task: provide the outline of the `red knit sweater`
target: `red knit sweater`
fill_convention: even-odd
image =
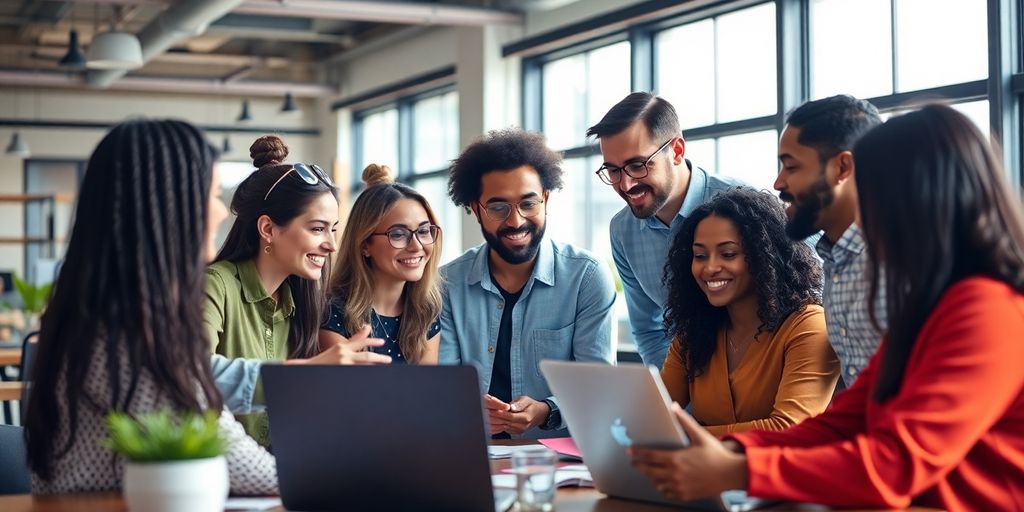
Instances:
[[[751,496],[846,506],[905,508],[911,504],[957,510],[1024,511],[1024,297],[999,281],[983,277],[972,277],[958,282],[947,290],[921,329],[909,359],[899,393],[880,405],[872,397],[885,343],[850,389],[839,394],[826,412],[780,433],[759,431],[729,436],[745,446]]]

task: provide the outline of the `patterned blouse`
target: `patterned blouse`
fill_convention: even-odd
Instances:
[[[371,311],[371,336],[385,340],[384,345],[380,347],[370,348],[374,352],[392,357],[392,364],[406,364],[407,362],[402,353],[398,341],[401,317],[395,317],[378,315],[375,311]],[[344,311],[345,305],[344,299],[336,297],[330,301],[327,320],[322,324],[320,328],[335,332],[347,338],[352,335],[345,326],[347,322]],[[440,332],[440,321],[436,320],[431,325],[425,338],[429,340]]]
[[[52,480],[42,480],[37,474],[32,475],[32,494],[54,494],[121,490],[124,459],[101,444],[108,436],[104,418],[112,403],[107,386],[106,352],[102,344],[98,344],[91,361],[83,391],[96,399],[103,407],[96,409],[83,400],[78,407],[77,437],[69,450],[54,461]],[[235,495],[279,495],[275,458],[247,435],[228,410],[224,409],[219,416],[219,430],[227,445],[225,455],[229,472],[230,492]],[[133,415],[172,407],[170,399],[162,393],[148,373],[142,370],[135,393],[125,412]],[[58,407],[60,411],[60,424],[55,436],[56,447],[64,447],[70,432],[66,382],[62,377],[57,386]],[[130,375],[127,352],[121,352],[118,377],[123,384],[129,381]]]

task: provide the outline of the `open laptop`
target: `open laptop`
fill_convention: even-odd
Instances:
[[[748,498],[744,491],[728,491],[716,500],[681,502],[670,500],[657,491],[651,480],[634,469],[631,465],[625,447],[632,445],[656,448],[683,448],[690,443],[670,410],[671,400],[656,368],[635,364],[610,365],[546,360],[539,365],[553,393],[559,400],[559,408],[591,474],[596,488],[609,496],[678,505],[702,509],[740,511],[751,510],[764,502]]]
[[[476,371],[471,366],[293,366],[264,364],[261,373],[269,417],[272,448],[276,457],[281,500],[288,510],[433,510],[479,512],[504,511],[514,500],[514,491],[492,490],[485,424]]]

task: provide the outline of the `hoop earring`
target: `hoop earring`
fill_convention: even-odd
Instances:
[[[270,243],[269,242],[267,246],[265,246],[264,251],[265,254],[270,254],[272,250],[272,244]]]

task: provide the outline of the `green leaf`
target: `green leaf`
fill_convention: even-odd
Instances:
[[[209,410],[205,414],[187,413],[177,415],[166,409],[155,412],[143,414],[134,417],[118,412],[110,412],[106,418],[110,437],[104,441],[104,445],[128,459],[135,462],[146,462],[199,459],[215,457],[222,454],[226,445],[218,430],[218,413]]]

